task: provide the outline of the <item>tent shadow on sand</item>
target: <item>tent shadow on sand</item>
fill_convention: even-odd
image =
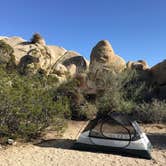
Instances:
[[[63,139],[56,139],[44,140],[40,143],[34,145],[45,148],[58,148],[62,149],[73,150],[73,146],[76,141],[76,140],[69,139],[65,139],[61,138]],[[151,142],[153,147],[157,149],[164,150],[166,149],[166,133],[159,134],[157,133],[155,134],[147,134],[148,137]],[[91,152],[98,153],[98,152],[102,153],[106,153],[107,152],[97,151],[97,152],[90,149],[88,150],[87,151],[87,152]],[[127,156],[125,154],[117,153],[123,156]],[[111,154],[118,154],[115,152],[111,152]],[[83,150],[79,150],[77,151],[81,151]]]
[[[149,139],[152,144],[153,148],[159,149],[162,150],[166,150],[166,133],[160,133],[162,134],[158,133],[153,133],[151,134],[147,134],[147,135]]]
[[[36,146],[48,148],[50,147],[51,148],[55,148],[68,149],[72,149],[72,147],[76,141],[76,140],[69,139],[65,139],[61,138],[63,139],[57,139],[43,140],[41,143],[35,144]]]

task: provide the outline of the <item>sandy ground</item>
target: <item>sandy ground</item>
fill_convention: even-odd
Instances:
[[[62,137],[58,138],[54,132],[48,132],[44,137],[45,141],[41,143],[36,144],[28,143],[29,144],[18,143],[14,146],[10,146],[6,148],[0,148],[0,166],[148,166],[152,165],[157,166],[166,166],[166,126],[162,125],[149,125],[143,126],[145,132],[147,132],[154,147],[152,151],[153,160],[148,160],[122,156],[118,155],[98,153],[87,152],[72,150],[70,148],[74,141],[80,129],[86,122],[77,122],[71,121],[73,122],[69,122],[69,126],[67,130]]]

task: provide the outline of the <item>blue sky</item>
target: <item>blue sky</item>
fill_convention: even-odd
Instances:
[[[70,50],[75,50],[89,59],[90,53],[92,48],[99,40],[106,39],[110,41],[116,53],[124,58],[126,61],[133,60],[145,59],[148,63],[151,66],[166,58],[166,0],[0,0],[0,9],[1,13],[0,20],[0,36],[20,36],[28,40],[29,40],[34,32],[39,32],[45,39],[48,44],[58,45]]]

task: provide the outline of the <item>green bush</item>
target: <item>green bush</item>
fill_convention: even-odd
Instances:
[[[104,86],[105,91],[97,98],[97,103],[98,111],[99,109],[98,115],[102,116],[103,113],[104,117],[108,112],[112,111],[125,112],[131,112],[134,107],[135,107],[136,101],[140,98],[140,94],[143,88],[143,87],[138,85],[137,74],[135,71],[127,71],[127,70],[123,72],[118,74],[114,74],[110,72],[111,73],[107,73],[104,75],[105,84],[105,88]],[[137,89],[136,87],[137,84]],[[134,80],[134,84],[133,82]]]
[[[95,105],[88,102],[85,98],[82,92],[80,91],[79,86],[79,81],[76,79],[72,79],[67,82],[61,85],[57,89],[55,93],[55,100],[57,101],[63,96],[67,96],[65,97],[69,100],[70,108],[70,116],[67,116],[74,120],[83,120],[90,119],[96,114],[97,110]]]
[[[11,137],[19,137],[29,139],[37,135],[45,128],[51,124],[58,127],[60,131],[63,125],[64,121],[64,116],[70,116],[69,101],[65,98],[62,100],[57,102],[53,101],[54,91],[57,87],[57,80],[53,78],[38,75],[30,77],[21,76],[15,72],[11,73],[6,72],[3,67],[0,67],[0,132]],[[61,118],[62,124],[56,121]]]
[[[75,106],[72,110],[72,119],[77,120],[86,120],[93,119],[95,116],[97,112],[97,109],[95,105],[87,102],[85,103],[84,104]]]
[[[112,111],[121,112],[131,115],[136,119],[144,123],[159,123],[166,122],[166,102],[164,101],[154,100],[150,98],[147,101],[147,96],[151,93],[154,88],[155,90],[155,85],[153,85],[147,81],[146,82],[142,80],[139,72],[135,71],[129,71],[127,70],[121,73],[122,74],[115,75],[111,73],[107,73],[105,76],[106,83],[105,84],[105,90],[102,95],[97,98],[98,117],[99,116],[105,116],[110,112]]]
[[[54,127],[57,131],[62,131],[65,123],[63,119],[70,119],[79,120],[92,119],[97,112],[97,116],[106,116],[109,111],[116,111],[123,112],[132,116],[136,119],[145,123],[157,123],[166,122],[166,102],[164,101],[152,100],[146,101],[147,92],[148,93],[152,91],[151,85],[147,80],[146,82],[141,79],[140,73],[133,71],[129,71],[127,70],[119,74],[109,73],[103,74],[104,86],[105,90],[98,94],[95,102],[91,103],[84,98],[84,94],[79,87],[79,80],[75,79],[72,79],[60,85],[55,77],[47,76],[43,74],[39,73],[33,76],[26,76],[20,75],[15,71],[7,72],[5,66],[0,65],[0,141],[2,141],[9,137],[14,138],[18,137],[26,139],[30,139],[35,137],[40,134],[42,130],[46,128],[50,125]]]
[[[0,55],[7,56],[11,55],[11,53],[12,55],[14,51],[12,47],[2,40],[0,40]]]
[[[166,123],[166,101],[152,100],[152,102],[147,103],[145,102],[141,104],[137,105],[131,114],[135,119],[141,122],[146,123]]]

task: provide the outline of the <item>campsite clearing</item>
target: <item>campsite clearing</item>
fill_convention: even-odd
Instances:
[[[41,143],[36,143],[35,145],[31,143],[18,143],[14,146],[10,146],[6,148],[0,148],[0,166],[43,166],[41,165],[48,166],[70,166],[68,165],[77,166],[107,166],[112,166],[110,165],[117,166],[148,166],[152,165],[159,166],[165,166],[166,162],[166,125],[143,125],[142,127],[149,137],[154,147],[152,151],[152,156],[155,160],[148,160],[122,156],[118,155],[99,153],[86,152],[73,150],[69,149],[74,142],[74,140],[80,129],[86,122],[81,122],[69,121],[68,128],[64,134],[63,137],[57,138],[56,133],[51,131],[47,133],[44,137],[45,141]]]

